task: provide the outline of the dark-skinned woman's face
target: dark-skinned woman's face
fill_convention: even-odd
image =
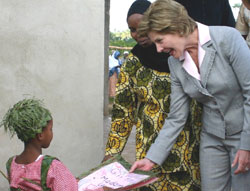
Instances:
[[[142,20],[143,15],[141,14],[131,14],[133,15],[129,16],[127,21],[129,29],[130,29],[131,36],[135,41],[141,45],[141,46],[146,47],[152,44],[152,43],[148,37],[138,37],[137,33],[137,29],[141,20]]]

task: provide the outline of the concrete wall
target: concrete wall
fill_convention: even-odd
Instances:
[[[49,154],[58,157],[73,173],[76,176],[100,163],[103,156],[103,130],[104,92],[104,83],[104,73],[105,69],[104,65],[105,55],[104,29],[105,21],[105,1],[101,0],[26,0],[19,1],[15,0],[0,0],[0,93],[1,97],[0,102],[0,116],[1,118],[8,108],[21,99],[34,96],[43,100],[52,113],[54,118],[54,138],[49,149],[43,150],[43,154]],[[5,162],[10,156],[21,153],[23,149],[23,143],[16,138],[10,139],[1,127],[0,132],[0,169],[5,171]],[[0,181],[0,190],[7,190],[8,184],[1,176]]]

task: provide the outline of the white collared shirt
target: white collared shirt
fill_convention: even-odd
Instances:
[[[208,26],[204,25],[200,23],[196,22],[198,27],[197,26],[198,30],[198,58],[199,66],[200,68],[205,55],[205,51],[202,47],[204,44],[211,40],[210,33],[209,35],[209,30]],[[185,70],[192,76],[197,79],[200,80],[200,74],[198,71],[198,69],[195,64],[192,58],[188,52],[189,51],[184,51],[184,53],[182,57],[180,57],[180,61],[184,59],[183,65],[182,65]]]

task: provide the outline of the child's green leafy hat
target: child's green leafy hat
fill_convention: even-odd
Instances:
[[[52,120],[52,118],[51,114],[49,110],[43,107],[43,103],[41,100],[35,99],[24,99],[15,104],[12,108],[11,107],[5,115],[0,125],[0,126],[4,126],[5,131],[9,131],[12,138],[16,133],[18,138],[24,142],[28,142],[31,139],[35,137],[35,135],[42,132],[43,128],[47,126],[48,121]]]

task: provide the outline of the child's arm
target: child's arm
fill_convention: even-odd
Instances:
[[[51,187],[51,191],[78,191],[78,184],[76,179],[73,175],[63,163],[57,160],[53,160],[53,161],[48,172],[47,181],[47,185],[50,189]]]

